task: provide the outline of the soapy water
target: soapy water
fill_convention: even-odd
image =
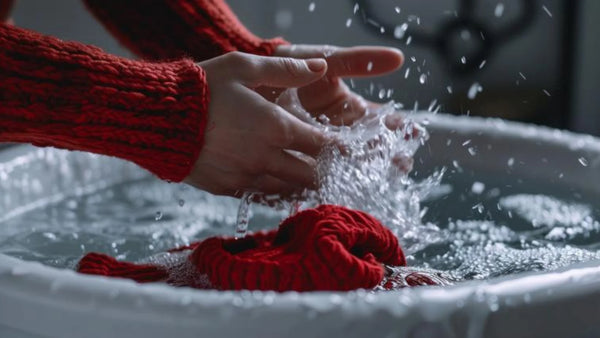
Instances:
[[[387,104],[351,128],[329,126],[322,117],[320,121],[331,132],[338,134],[340,141],[325,150],[318,160],[319,190],[303,194],[301,201],[290,203],[263,196],[263,202],[278,206],[246,205],[233,198],[217,197],[183,185],[168,184],[147,176],[132,177],[123,183],[101,186],[49,201],[0,220],[0,253],[57,267],[74,268],[78,260],[87,252],[102,252],[127,261],[150,262],[172,266],[174,277],[190,270],[181,268],[186,256],[181,254],[166,254],[166,250],[216,235],[242,236],[246,226],[249,231],[272,229],[290,213],[322,203],[332,203],[366,211],[376,217],[396,234],[407,256],[408,267],[386,267],[386,277],[377,289],[394,289],[406,286],[409,279],[414,285],[449,284],[465,280],[483,279],[529,271],[548,271],[578,262],[600,259],[600,219],[597,207],[560,189],[549,191],[545,185],[532,181],[525,184],[509,184],[504,179],[480,173],[476,178],[451,165],[429,174],[407,174],[409,159],[426,141],[427,133],[407,116],[403,127],[397,130],[388,129],[385,122],[398,115],[392,104]],[[292,95],[287,105],[295,103]],[[60,168],[69,176],[68,168]]]

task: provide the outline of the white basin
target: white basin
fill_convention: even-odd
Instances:
[[[533,337],[600,337],[600,262],[587,262],[554,272],[520,274],[483,281],[472,281],[445,288],[425,287],[378,293],[359,291],[345,293],[321,292],[303,293],[219,292],[170,287],[165,285],[141,285],[130,281],[91,276],[20,260],[0,254],[0,337],[88,337],[237,337]],[[422,172],[457,160],[462,168],[504,178],[508,181],[533,179],[594,197],[600,197],[600,140],[592,137],[497,120],[460,117],[422,115],[429,120],[431,138],[418,154],[415,168]],[[92,183],[109,185],[147,174],[133,165],[114,159],[82,153],[18,146],[0,152],[0,184],[3,196],[0,200],[0,214],[6,218],[67,194],[81,192]],[[49,153],[56,163],[31,166],[30,161],[42,162]],[[470,139],[469,147],[477,147],[477,156],[472,156],[462,144]],[[80,172],[72,178],[61,178],[61,170]],[[28,192],[16,184],[20,180],[30,181]],[[506,164],[511,157],[515,162],[508,173]]]

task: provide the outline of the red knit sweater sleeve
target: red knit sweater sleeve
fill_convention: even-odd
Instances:
[[[84,0],[88,7],[104,24],[110,32],[135,53],[147,59],[174,59],[184,56],[191,57],[197,61],[208,59],[232,51],[239,51],[261,55],[271,55],[277,45],[287,43],[281,39],[263,40],[250,33],[239,21],[224,0],[150,0],[141,2],[136,0]]]
[[[95,47],[64,41],[0,23],[0,142],[23,142],[69,149],[86,151],[115,156],[134,162],[166,180],[180,181],[187,176],[201,148],[206,121],[208,94],[204,71],[190,60],[159,63],[140,62],[112,56]]]

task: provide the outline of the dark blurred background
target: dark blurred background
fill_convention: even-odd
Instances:
[[[356,91],[372,99],[382,101],[393,99],[404,104],[405,108],[438,109],[445,113],[500,117],[600,135],[600,99],[597,93],[600,86],[600,47],[597,40],[600,35],[600,0],[370,0],[251,0],[228,0],[243,22],[256,34],[263,37],[282,36],[294,43],[325,43],[346,46],[364,44],[393,46],[403,49],[407,59],[403,70],[389,76],[368,80],[352,81]],[[131,56],[86,12],[80,0],[20,0],[12,15],[18,25],[63,38],[95,44],[112,53]]]

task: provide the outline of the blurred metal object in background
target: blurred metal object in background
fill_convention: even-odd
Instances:
[[[428,33],[416,26],[398,26],[396,22],[387,22],[383,19],[378,18],[373,9],[374,2],[370,0],[349,0],[357,5],[362,17],[362,23],[374,33],[394,40],[398,43],[406,43],[409,38],[414,45],[433,49],[443,60],[449,70],[459,76],[477,71],[494,53],[496,48],[501,48],[503,44],[521,33],[533,24],[536,15],[535,6],[535,0],[521,0],[521,8],[516,17],[507,25],[496,30],[475,15],[476,5],[476,0],[460,0],[459,5],[453,16],[449,16],[436,26],[432,32]],[[495,10],[499,13],[504,11],[504,5],[500,3],[501,9]]]

